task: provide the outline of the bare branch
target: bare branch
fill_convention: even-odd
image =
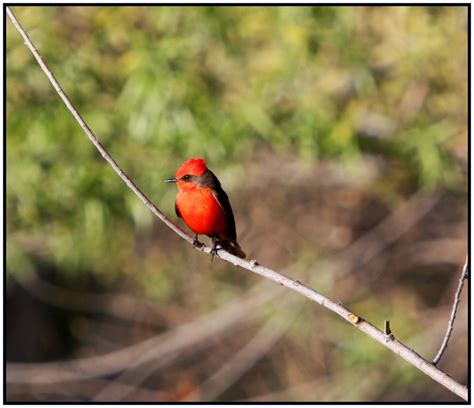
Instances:
[[[446,349],[454,327],[454,323],[456,316],[457,311],[461,298],[461,293],[464,285],[464,281],[468,278],[468,271],[469,267],[468,256],[466,256],[466,260],[464,265],[462,271],[461,275],[459,279],[458,287],[456,291],[454,299],[446,333],[444,339],[436,356],[433,360],[433,365],[437,365],[442,357]]]
[[[259,402],[286,401],[295,401],[298,397],[298,402],[305,401],[312,401],[315,397],[321,402],[339,400],[343,399],[346,403],[352,401],[360,401],[359,394],[362,390],[368,399],[377,400],[377,396],[383,390],[384,385],[380,382],[382,378],[386,379],[394,375],[396,369],[393,364],[387,364],[383,376],[376,374],[368,367],[355,367],[351,370],[341,369],[331,373],[329,378],[327,372],[311,381],[300,384],[287,385],[280,389],[274,391],[248,396],[237,402]],[[415,344],[423,344],[430,341],[433,337],[441,328],[443,323],[436,319],[424,331],[417,333],[409,338],[410,343]],[[317,333],[314,340],[327,341],[323,333]],[[459,316],[463,319],[467,319],[467,311],[462,309]],[[422,319],[431,319],[432,313],[431,309]],[[359,380],[356,387],[351,386],[355,377]],[[338,340],[337,347],[347,347]],[[468,329],[464,326],[464,332]]]
[[[333,301],[298,281],[289,278],[259,264],[255,260],[245,261],[224,251],[220,250],[219,257],[223,260],[262,276],[302,295],[337,314],[373,339],[389,349],[415,367],[466,401],[468,397],[467,387],[454,379],[423,358],[413,350],[394,338],[388,338],[384,333],[362,318],[351,312],[342,305]],[[171,229],[190,244],[193,242],[193,238],[176,225],[150,201],[146,195],[132,182],[100,143],[76,110],[44,62],[33,44],[9,8],[6,8],[7,13],[16,28],[24,39],[26,45],[33,54],[42,69],[65,104],[90,140],[113,169],[126,184],[142,201],[147,207]],[[211,249],[206,246],[195,249],[209,254]]]

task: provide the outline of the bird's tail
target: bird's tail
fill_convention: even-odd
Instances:
[[[231,241],[221,240],[220,243],[223,249],[236,256],[245,260],[246,256],[245,252],[244,252],[236,241]]]

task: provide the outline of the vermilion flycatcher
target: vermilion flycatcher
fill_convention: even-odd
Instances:
[[[235,222],[231,206],[228,197],[214,173],[207,168],[205,161],[201,158],[194,158],[183,163],[176,173],[176,177],[164,181],[168,183],[176,183],[178,188],[175,206],[176,215],[182,218],[186,224],[195,234],[194,245],[198,244],[198,235],[204,234],[212,238],[213,246],[211,252],[213,256],[217,254],[218,246],[241,258],[245,258],[246,254],[242,250],[237,242]]]

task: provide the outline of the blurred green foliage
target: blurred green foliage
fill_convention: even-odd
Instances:
[[[167,211],[172,211],[174,191],[162,183],[186,157],[203,156],[228,179],[232,186],[242,186],[245,180],[239,167],[263,146],[299,154],[302,160],[333,158],[343,162],[363,160],[365,154],[383,155],[388,165],[379,177],[384,189],[405,191],[406,186],[448,184],[451,188],[464,190],[462,168],[451,151],[459,137],[466,138],[467,93],[466,86],[466,8],[460,7],[17,7],[13,9],[84,119],[124,169],[148,195]],[[7,223],[9,237],[8,270],[13,272],[26,263],[28,241],[35,240],[60,268],[71,272],[92,269],[107,275],[127,264],[135,230],[150,229],[153,217],[101,159],[54,91],[9,21],[7,25]],[[104,259],[103,254],[113,250],[114,259]],[[379,118],[382,125],[370,124],[371,117]]]
[[[467,94],[466,49],[466,7],[167,7],[14,7],[14,11],[85,120],[122,167],[157,204],[171,213],[174,191],[162,183],[186,157],[202,156],[236,188],[244,183],[242,163],[253,159],[255,151],[264,146],[299,155],[303,161],[330,157],[343,162],[363,161],[365,154],[383,155],[387,164],[380,177],[382,188],[400,191],[423,185],[448,184],[451,188],[464,190],[463,170],[451,149],[458,139],[466,137]],[[154,218],[101,159],[54,91],[9,21],[7,25],[7,223],[9,238],[8,271],[16,271],[26,262],[28,242],[35,239],[56,265],[71,272],[93,269],[106,275],[125,266],[136,230],[149,229]],[[114,252],[114,259],[104,259],[103,253]]]

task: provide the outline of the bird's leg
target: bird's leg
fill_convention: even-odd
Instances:
[[[213,261],[214,257],[215,256],[219,253],[218,252],[217,246],[219,245],[219,241],[220,241],[218,237],[214,236],[212,236],[212,240],[213,246],[212,246],[210,254],[211,254],[211,261]]]
[[[199,242],[198,239],[198,235],[196,234],[193,241],[193,247],[201,247],[202,245],[203,244]]]

